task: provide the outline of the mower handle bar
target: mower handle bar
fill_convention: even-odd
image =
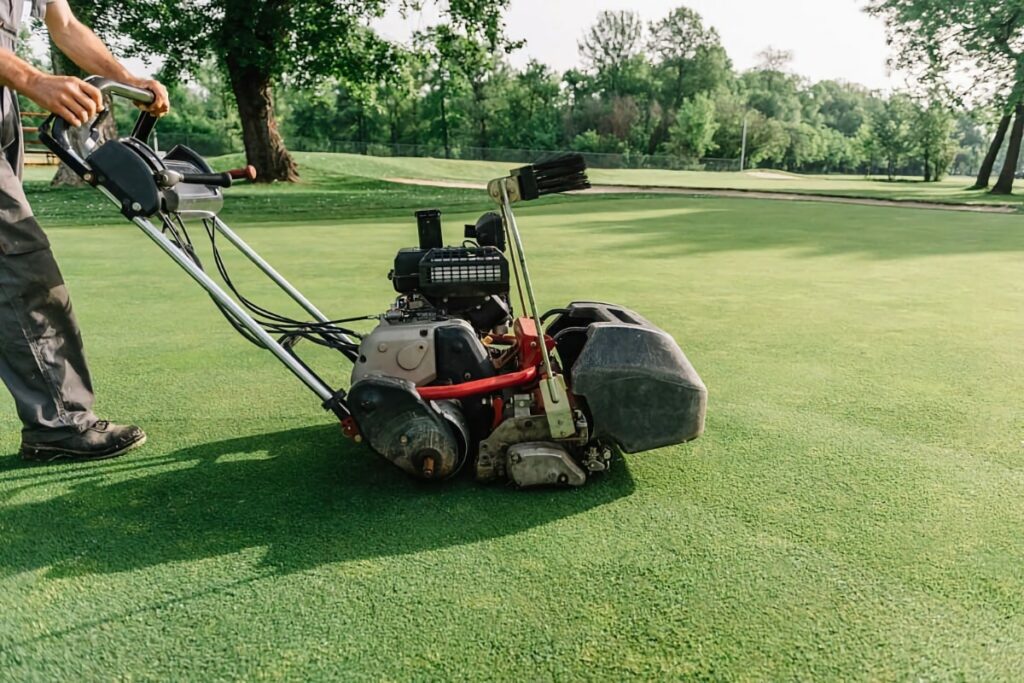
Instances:
[[[155,94],[150,90],[137,87],[98,76],[90,76],[83,80],[95,87],[103,94],[115,95],[142,104],[151,104],[155,99]]]
[[[71,127],[69,123],[55,114],[50,114],[39,128],[40,140],[81,177],[89,172],[89,168],[71,142],[69,132]],[[105,95],[118,96],[140,104],[149,104],[155,100],[155,94],[151,91],[97,76],[89,76],[84,80]],[[157,119],[147,112],[141,111],[131,136],[143,141],[149,137]],[[99,135],[97,127],[110,114],[109,109],[102,109],[90,125],[87,138],[82,142],[87,152],[96,146]]]

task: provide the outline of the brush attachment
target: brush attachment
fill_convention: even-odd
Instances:
[[[532,165],[512,170],[512,178],[518,182],[521,200],[532,200],[547,195],[591,188],[586,172],[586,163],[582,155],[573,153],[550,157]]]

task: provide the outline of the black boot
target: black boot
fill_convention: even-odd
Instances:
[[[137,426],[116,425],[104,420],[99,420],[83,432],[53,442],[37,443],[23,442],[21,448],[21,457],[25,460],[40,462],[50,462],[58,460],[92,461],[117,457],[145,443],[147,435]]]

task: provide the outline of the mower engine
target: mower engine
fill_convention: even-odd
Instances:
[[[603,302],[575,302],[542,315],[514,314],[511,271],[521,278],[517,287],[523,309],[530,309],[533,297],[520,240],[509,201],[500,201],[503,187],[492,184],[492,194],[498,194],[502,213],[488,213],[466,228],[461,246],[444,246],[439,210],[418,212],[419,246],[399,250],[389,277],[399,297],[374,330],[362,339],[347,400],[359,434],[374,450],[412,476],[423,479],[448,479],[469,464],[477,481],[509,480],[519,487],[583,485],[591,474],[607,471],[615,451],[634,453],[693,440],[703,432],[707,393],[702,381],[672,337],[632,310]],[[522,183],[514,176],[505,180],[522,199]],[[516,248],[512,263],[508,257],[509,248]]]

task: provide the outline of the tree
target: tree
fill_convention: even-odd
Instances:
[[[131,53],[147,56],[152,51],[167,55],[166,72],[181,75],[191,73],[207,54],[214,54],[227,75],[237,103],[247,157],[263,181],[296,180],[298,171],[279,133],[272,88],[284,78],[302,86],[332,75],[351,84],[377,83],[395,64],[395,49],[366,26],[370,19],[382,16],[389,7],[410,4],[399,0],[154,0],[133,0],[109,5],[104,24],[133,39]],[[449,0],[442,5],[446,26],[468,34],[482,34],[489,43],[498,44],[502,30],[501,13],[507,0],[485,3],[475,0]]]
[[[626,73],[641,54],[643,47],[643,25],[638,13],[630,11],[602,11],[598,16],[596,23],[589,29],[578,45],[585,66],[595,73],[603,88],[612,95],[620,96],[627,94],[623,88]]]
[[[1003,115],[986,159],[980,168],[975,187],[987,187],[996,157],[1012,115],[1024,95],[1024,2],[1014,0],[873,0],[867,11],[885,18],[891,42],[899,49],[895,65],[918,73],[922,81],[933,84],[940,83],[956,95],[957,80],[969,83],[972,91],[988,91],[987,99],[995,103]],[[1012,131],[1009,149],[1016,152],[1006,157],[998,186],[1001,193],[1010,191],[1019,159],[1020,139],[1014,144]],[[958,73],[959,79],[946,78],[949,73]],[[972,94],[958,93],[960,100]]]
[[[913,102],[906,95],[898,94],[889,98],[880,112],[873,116],[869,125],[869,143],[873,152],[885,160],[888,179],[893,181],[901,163],[914,149],[913,123],[915,114]]]
[[[685,98],[692,95],[709,92],[719,87],[727,81],[731,71],[731,64],[721,44],[717,31],[713,28],[704,26],[702,18],[697,12],[685,7],[678,7],[665,18],[649,25],[648,51],[657,59],[656,71],[662,114],[660,125],[655,129],[648,144],[648,152],[653,153],[668,136],[668,129],[674,122],[677,111]]]
[[[980,166],[975,184],[973,185],[972,189],[984,189],[988,188],[991,177],[998,155],[1002,148],[1013,117],[1011,113],[1004,113],[1000,118],[988,150]]]
[[[680,157],[690,162],[697,162],[709,151],[715,149],[714,137],[718,127],[714,100],[706,94],[700,93],[683,101],[679,109],[675,122],[669,130],[669,140],[664,146],[665,151]]]
[[[958,148],[955,154],[951,172],[960,175],[976,175],[979,168],[985,158],[989,143],[989,132],[975,113],[962,111],[956,113],[955,136]]]
[[[1016,107],[1014,121],[1002,170],[996,183],[991,190],[991,194],[1011,194],[1020,156],[1022,141],[1024,137],[1024,104],[1018,103]]]
[[[557,75],[547,66],[532,59],[523,70],[511,76],[500,79],[494,93],[494,99],[505,103],[498,114],[499,122],[495,134],[498,144],[503,147],[534,149],[553,149],[563,144],[561,137],[562,131],[562,113],[566,105],[566,100],[562,93]]]
[[[854,84],[827,80],[813,84],[808,92],[808,98],[820,119],[822,124],[841,133],[847,137],[855,137],[858,131],[871,115],[872,97],[865,87]],[[805,108],[805,119],[811,118]]]
[[[934,99],[919,110],[915,127],[916,144],[922,158],[924,182],[939,181],[949,169],[956,152],[956,146],[952,139],[955,122],[953,114],[946,105]]]
[[[461,72],[452,64],[458,59],[459,49],[456,44],[459,38],[449,26],[439,25],[414,35],[414,45],[424,58],[428,66],[426,83],[430,89],[431,95],[427,104],[432,105],[435,115],[432,119],[436,122],[446,158],[452,158],[453,140],[455,125],[461,118],[461,112],[452,110],[451,103],[460,89],[464,88],[465,82]]]
[[[406,51],[401,51],[397,54],[394,67],[377,85],[377,99],[381,104],[385,115],[389,142],[394,145],[404,141],[410,128],[414,128],[416,124],[414,112],[418,95],[417,90],[416,68],[417,56]]]
[[[768,46],[758,53],[759,63],[758,69],[762,71],[781,73],[787,71],[793,60],[794,56],[792,51],[777,49],[771,46]]]

